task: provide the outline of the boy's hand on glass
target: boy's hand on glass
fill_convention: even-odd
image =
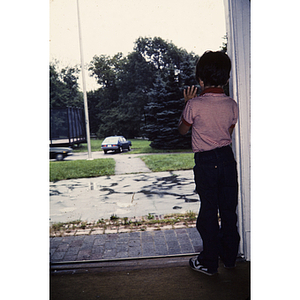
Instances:
[[[191,99],[195,98],[197,95],[196,96],[197,90],[197,86],[196,88],[193,84],[193,86],[189,87],[183,91],[184,98],[185,100],[185,104]]]

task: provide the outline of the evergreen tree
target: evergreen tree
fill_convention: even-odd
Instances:
[[[177,48],[174,44],[165,41],[160,38],[151,39],[147,38],[143,39],[138,39],[136,49],[140,51],[147,61],[152,63],[156,78],[153,88],[148,93],[149,100],[145,107],[145,117],[144,115],[145,124],[143,127],[145,134],[152,142],[151,147],[159,149],[176,149],[180,148],[184,149],[191,148],[190,138],[190,133],[185,136],[181,136],[178,131],[178,123],[184,106],[183,89],[190,85],[196,84],[193,67],[197,58],[193,53],[188,54],[185,50]]]
[[[185,136],[180,135],[178,131],[178,124],[184,105],[184,101],[181,95],[181,90],[179,87],[179,83],[176,77],[173,69],[171,69],[165,81],[164,82],[159,74],[153,89],[148,94],[150,99],[145,108],[145,112],[146,124],[143,129],[150,140],[152,141],[150,146],[157,149],[187,149],[191,148],[190,137],[191,139],[190,133]]]

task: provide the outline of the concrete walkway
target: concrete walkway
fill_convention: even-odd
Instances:
[[[120,217],[134,217],[145,216],[149,214],[157,214],[184,213],[188,211],[193,211],[198,213],[200,205],[199,196],[194,192],[195,188],[192,169],[187,171],[161,172],[153,173],[133,174],[109,176],[105,176],[94,178],[89,178],[66,180],[59,181],[55,183],[50,183],[50,224],[61,222],[68,222],[78,220],[91,222],[101,219],[108,219],[114,214]]]
[[[115,170],[115,175],[127,174],[134,173],[148,173],[152,172],[146,165],[139,157],[141,155],[132,155],[129,154],[125,155],[114,155],[113,157],[116,163]]]
[[[108,152],[110,153],[106,154],[102,151],[96,151],[91,153],[92,159],[107,158],[112,158],[116,161],[115,174],[116,175],[134,173],[146,173],[151,171],[141,159],[139,159],[139,156],[146,155],[154,155],[152,154],[131,154],[130,152],[118,153]],[[83,160],[88,159],[88,152],[77,152],[72,154],[74,155],[69,156],[64,159],[66,161],[79,160]]]
[[[110,157],[114,158],[116,162],[116,172],[120,175],[64,180],[50,183],[50,224],[61,222],[68,222],[78,220],[92,222],[101,219],[108,219],[114,214],[120,217],[137,217],[149,215],[149,213],[157,215],[175,213],[184,213],[188,211],[193,211],[198,213],[200,204],[199,197],[194,191],[195,189],[193,170],[166,172],[151,172],[137,155],[126,154],[104,155],[103,152],[93,152],[93,157],[103,158]],[[69,157],[65,160],[83,159],[87,159],[87,153],[77,153]],[[128,174],[126,173],[137,172],[134,174]]]

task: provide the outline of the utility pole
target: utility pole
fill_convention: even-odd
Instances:
[[[91,160],[92,158],[90,140],[90,129],[89,125],[88,106],[87,99],[86,86],[85,77],[84,60],[83,55],[82,38],[80,21],[79,2],[79,0],[77,0],[78,21],[79,37],[80,52],[81,60],[82,79],[83,85],[84,106],[85,115],[86,133],[87,138],[88,154],[88,159]]]

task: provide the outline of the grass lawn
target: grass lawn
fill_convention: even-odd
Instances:
[[[192,153],[179,153],[177,154],[167,154],[169,155],[164,154],[150,155],[140,156],[140,157],[145,163],[151,171],[156,172],[168,171],[183,170],[188,170],[193,168],[194,166],[194,154]]]
[[[90,161],[86,160],[64,161],[50,162],[50,172],[49,181],[54,182],[60,180],[68,179],[81,178],[95,177],[109,175],[114,175],[115,169],[115,160],[112,158],[108,158],[104,159],[95,159]]]

